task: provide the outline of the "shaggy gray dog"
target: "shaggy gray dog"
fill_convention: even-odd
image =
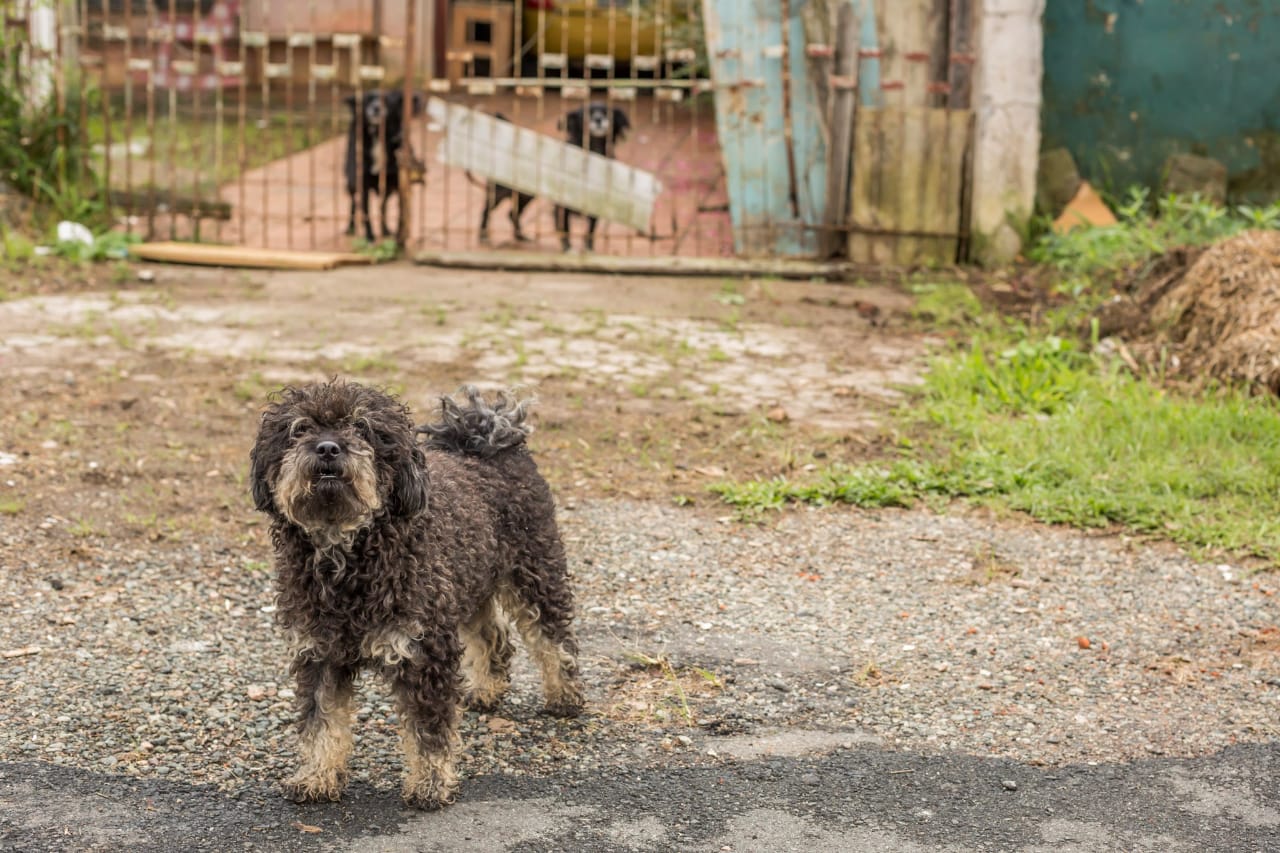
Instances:
[[[454,762],[462,697],[474,708],[492,708],[505,691],[513,648],[508,638],[508,619],[514,622],[541,671],[547,712],[575,716],[583,706],[571,625],[573,606],[551,493],[527,450],[526,404],[504,394],[488,404],[473,387],[464,388],[465,402],[442,397],[442,420],[416,429],[426,440],[418,442],[406,407],[389,395],[354,382],[335,380],[325,384],[282,389],[267,406],[250,456],[252,493],[256,507],[270,516],[277,574],[278,619],[291,640],[298,707],[301,768],[283,784],[286,796],[297,801],[337,801],[347,781],[355,676],[366,667],[382,672],[395,694],[407,764],[402,793],[409,805],[432,809],[451,802],[457,785]]]

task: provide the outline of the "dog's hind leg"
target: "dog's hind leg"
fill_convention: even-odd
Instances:
[[[527,562],[512,573],[512,587],[505,587],[500,593],[500,603],[515,623],[531,655],[541,670],[546,712],[555,716],[570,717],[579,715],[583,705],[582,688],[578,677],[577,644],[571,629],[573,605],[562,556],[557,560],[540,564]]]
[[[296,773],[282,784],[285,797],[296,802],[338,801],[348,779],[347,763],[352,747],[353,685],[354,672],[351,668],[309,658],[304,651],[294,660],[293,668],[296,678],[299,713],[300,753],[301,763]]]
[[[521,226],[521,217],[524,210],[535,198],[531,195],[521,193],[517,191],[513,196],[510,217],[512,223],[514,236],[517,241],[528,243],[529,239],[524,233]]]
[[[496,205],[495,192],[491,185],[486,190],[486,196],[484,206],[481,215],[478,233],[478,238],[481,243],[489,243],[489,221],[490,213]]]
[[[464,644],[463,669],[467,692],[466,704],[471,710],[490,711],[497,706],[510,683],[509,670],[514,648],[511,642],[506,617],[491,599],[462,629],[462,639]]]
[[[584,249],[587,251],[594,251],[594,236],[598,221],[597,217],[593,216],[587,216],[587,228],[584,240]]]
[[[394,233],[389,226],[387,209],[390,198],[393,193],[398,195],[398,190],[393,187],[388,187],[386,191],[380,196],[380,213],[381,233],[384,238],[393,236]],[[397,208],[399,209],[399,199],[397,196]]]
[[[566,252],[570,250],[571,246],[570,237],[570,213],[569,209],[562,206],[556,206],[554,210],[554,218],[556,231],[559,236],[562,250]]]
[[[459,667],[462,654],[456,633],[444,632],[422,638],[423,650],[409,659],[385,668],[397,701],[397,709],[402,721],[402,742],[406,754],[407,772],[402,788],[402,795],[407,804],[421,809],[437,809],[452,802],[458,783],[454,758],[460,741],[458,730],[461,690]]]
[[[375,240],[370,213],[369,198],[372,190],[367,181],[361,189],[361,213],[363,217],[363,226],[367,242],[372,244]]]

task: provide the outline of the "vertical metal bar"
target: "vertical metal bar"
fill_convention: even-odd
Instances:
[[[176,239],[176,217],[173,211],[176,207],[177,117],[177,76],[174,67],[177,38],[176,2],[169,1],[168,31],[166,37],[168,48],[168,65],[166,77],[168,92],[169,143],[168,147],[169,205],[169,227],[170,239]]]
[[[316,221],[317,217],[316,184],[316,147],[313,135],[315,124],[317,87],[315,70],[317,57],[316,34],[315,0],[308,0],[308,28],[310,36],[310,43],[308,56],[307,111],[306,128],[304,139],[308,152],[308,199],[309,241],[311,249],[317,249],[317,238]]]
[[[540,123],[545,118],[546,106],[546,71],[542,59],[546,51],[547,5],[543,3],[536,8],[537,28],[536,67],[535,72],[537,79],[536,121]],[[535,217],[533,239],[536,243],[541,243],[545,221],[543,217]],[[537,179],[540,186],[542,175],[542,159],[538,158]],[[555,224],[553,219],[552,226],[553,239],[555,239]],[[564,104],[561,97],[560,104],[562,113]]]
[[[203,221],[201,202],[204,194],[201,178],[204,155],[204,128],[202,123],[201,46],[203,40],[199,31],[199,4],[193,4],[191,13],[192,47],[191,106],[191,119],[187,130],[191,148],[191,158],[194,168],[192,179],[192,206],[190,214],[195,240],[200,241]]]
[[[283,78],[285,86],[285,110],[286,126],[285,137],[291,147],[294,130],[294,90],[293,67],[293,39],[294,31],[292,14],[286,17],[285,60],[285,73]],[[293,157],[285,156],[286,184],[285,203],[286,247],[291,250],[294,245],[294,211],[293,198],[295,189],[293,175]]]
[[[433,38],[435,30],[435,6],[433,0],[423,0],[424,6],[419,26],[418,59],[420,69],[416,78],[418,82],[416,90],[425,94],[430,92],[435,73],[434,67],[435,55]],[[415,248],[421,249],[425,242],[428,224],[427,207],[430,177],[426,169],[428,142],[428,121],[422,118],[418,124],[418,138],[415,145],[411,145],[411,152],[423,161],[424,169],[422,191],[416,194],[418,210],[415,220],[418,224],[418,231],[414,241]]]
[[[87,67],[84,61],[84,50],[87,46],[87,26],[89,19],[87,0],[81,0],[77,10],[75,26],[77,37],[77,46],[74,59],[74,78],[72,82],[78,89],[79,121],[76,132],[82,157],[74,164],[76,184],[82,186],[87,163],[84,159],[90,156],[90,147],[88,143],[88,100],[86,96]]]
[[[124,173],[124,192],[128,204],[125,217],[126,233],[132,235],[134,230],[134,210],[136,206],[133,194],[132,167],[133,129],[133,70],[132,66],[134,33],[133,24],[133,10],[134,0],[124,0],[124,16],[126,35],[124,43],[124,65],[125,69],[124,88],[124,140],[125,150]]]
[[[352,105],[352,117],[355,137],[353,171],[355,192],[349,198],[351,209],[350,214],[353,225],[353,240],[362,240],[366,229],[366,221],[362,201],[365,190],[365,122],[363,80],[364,52],[364,37],[361,31],[353,49],[351,73],[355,80]],[[376,10],[371,10],[371,19],[378,16]]]
[[[246,213],[246,176],[247,166],[246,143],[247,105],[248,91],[247,87],[248,75],[247,49],[244,36],[244,16],[248,5],[246,1],[238,16],[238,50],[239,70],[236,155],[237,191],[236,221],[238,225],[237,242],[243,244],[247,242]]]
[[[111,194],[112,146],[111,100],[106,76],[108,45],[104,26],[101,44],[101,61],[98,67],[98,89],[100,93],[101,107],[104,125],[103,132],[104,155],[103,160],[104,166],[101,187],[105,196],[104,201],[109,217],[112,210]],[[82,155],[86,158],[91,158],[93,152],[87,146]],[[103,25],[108,20],[105,11],[103,17]],[[106,3],[103,8],[109,9]],[[87,35],[87,27],[83,32]]]
[[[700,198],[706,198],[705,188],[701,186],[702,180],[700,148],[700,139],[699,102],[700,98],[697,55],[698,45],[695,40],[698,34],[695,23],[698,19],[693,0],[687,0],[685,10],[685,21],[686,33],[691,43],[685,46],[695,52],[689,72],[688,102],[685,108],[687,112],[691,130],[691,138],[690,162],[696,184],[691,179],[691,186],[697,186],[696,195]],[[701,256],[701,225],[698,208],[702,206],[700,201],[695,203],[690,215],[690,227],[693,232],[693,255]]]
[[[607,54],[609,59],[606,65],[606,94],[605,103],[610,121],[610,133],[606,140],[606,152],[609,157],[616,157],[615,133],[612,123],[615,105],[615,93],[614,89],[617,39],[617,15],[621,10],[609,6],[607,18]],[[610,223],[605,220],[603,232],[603,248],[607,251],[611,244],[610,234],[611,230]],[[612,195],[614,191],[612,173],[610,169],[606,182],[606,193]],[[632,18],[631,22],[633,32],[639,22]],[[630,246],[630,231],[627,230],[626,247]]]
[[[406,246],[411,227],[412,197],[413,187],[408,159],[413,115],[413,68],[416,51],[416,37],[418,0],[407,0],[403,66],[401,136],[396,149],[390,154],[397,164],[397,175],[399,184],[396,239],[397,245],[402,251]]]
[[[630,24],[629,33],[630,37],[629,52],[629,69],[628,82],[633,93],[638,92],[636,83],[638,75],[637,60],[639,53],[639,38],[641,26],[641,12],[638,0],[631,0],[629,11]],[[634,252],[634,237],[632,230],[628,228],[625,235],[624,250],[626,256],[632,256]],[[633,95],[629,100],[631,106],[628,111],[638,122],[638,115],[634,114],[638,101]],[[636,129],[632,128],[633,136]]]
[[[451,219],[453,194],[450,176],[447,172],[443,180],[441,198],[441,232],[443,240],[443,245],[446,250],[452,248],[452,240],[453,232]],[[456,97],[453,87],[453,65],[448,60],[449,52],[452,48],[454,27],[454,10],[451,3],[446,5],[445,35],[446,53],[446,74],[450,79],[450,87],[447,100],[451,104]],[[467,234],[464,230],[464,242]],[[444,133],[450,132],[447,128]]]
[[[224,59],[224,41],[221,21],[214,16],[214,40],[211,46],[213,66],[210,77],[214,85],[214,116],[215,132],[213,198],[215,208],[221,204],[224,175],[223,158],[225,123],[225,109],[222,72]],[[222,242],[223,219],[215,213],[214,218],[215,241]]]
[[[261,0],[261,12],[263,41],[260,47],[261,53],[261,94],[257,127],[259,135],[256,141],[259,148],[267,144],[271,126],[270,101],[271,32],[270,5],[269,0]],[[268,174],[264,171],[260,174],[262,206],[262,246],[270,246],[270,199]]]
[[[339,47],[336,35],[331,34],[331,48],[330,61],[334,72],[330,82],[329,115],[328,138],[332,140],[336,137],[340,138],[342,125],[340,120],[341,112],[340,88],[341,90]],[[331,221],[335,229],[341,229],[341,200],[344,187],[345,149],[340,141],[337,149],[339,153],[335,169],[331,170],[330,178],[332,190],[330,207]]]
[[[146,120],[148,144],[148,172],[147,235],[148,239],[154,239],[156,232],[155,214],[157,203],[157,189],[156,158],[158,154],[158,148],[156,144],[156,112],[155,93],[156,53],[155,33],[158,23],[158,13],[154,0],[147,0],[146,36],[148,65],[146,83]]]

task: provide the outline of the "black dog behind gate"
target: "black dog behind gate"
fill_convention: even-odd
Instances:
[[[529,239],[523,232],[520,221],[524,209],[534,200],[534,196],[492,181],[482,182],[467,172],[467,179],[478,186],[483,186],[485,193],[484,205],[480,219],[478,236],[481,243],[489,242],[489,215],[504,200],[511,199],[509,216],[512,223],[514,236],[517,241],[525,242]],[[492,117],[499,120],[508,121],[507,117],[501,112],[495,112]]]
[[[425,167],[413,155],[404,134],[403,119],[404,96],[400,90],[371,90],[363,94],[361,111],[356,113],[356,97],[350,94],[343,101],[351,112],[344,171],[350,202],[350,213],[346,234],[356,234],[357,195],[366,239],[371,242],[375,240],[369,207],[369,194],[374,193],[380,195],[380,222],[382,236],[387,237],[399,233],[388,226],[387,205],[390,196],[395,195],[400,206],[399,184],[401,169],[405,168],[412,183],[422,183]],[[421,114],[423,106],[422,96],[414,94],[412,107],[413,115]],[[402,209],[398,217],[402,223],[404,218]]]
[[[565,141],[571,145],[586,148],[594,153],[613,158],[616,143],[622,141],[630,128],[629,118],[622,109],[599,103],[592,103],[567,113],[558,126],[565,132]],[[558,205],[554,209],[556,230],[560,237],[562,251],[570,250],[570,219],[577,211]],[[594,236],[598,218],[587,214],[587,230],[584,240],[584,248],[590,252],[594,247]]]

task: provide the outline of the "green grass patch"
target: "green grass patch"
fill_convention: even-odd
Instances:
[[[1280,201],[1267,206],[1219,206],[1195,197],[1166,196],[1152,202],[1146,189],[1136,188],[1114,205],[1118,222],[1115,226],[1074,229],[1062,235],[1045,229],[1026,253],[1031,261],[1054,268],[1064,275],[1064,283],[1078,285],[1097,273],[1112,272],[1149,259],[1178,246],[1195,246],[1209,244],[1251,228],[1280,228]]]
[[[1024,512],[1041,521],[1087,527],[1118,525],[1167,538],[1195,549],[1220,549],[1259,556],[1280,563],[1280,412],[1275,401],[1225,389],[1199,398],[1168,392],[1100,362],[1073,343],[1054,338],[1010,346],[980,340],[966,350],[938,357],[928,372],[923,391],[899,414],[907,433],[924,437],[901,442],[895,457],[879,464],[831,468],[803,481],[781,479],[715,486],[722,499],[750,515],[796,503],[908,507],[922,501],[961,499]]]
[[[983,316],[983,305],[967,284],[956,281],[913,283],[909,289],[915,297],[912,313],[916,319],[928,321],[934,326],[947,327],[973,323]]]

